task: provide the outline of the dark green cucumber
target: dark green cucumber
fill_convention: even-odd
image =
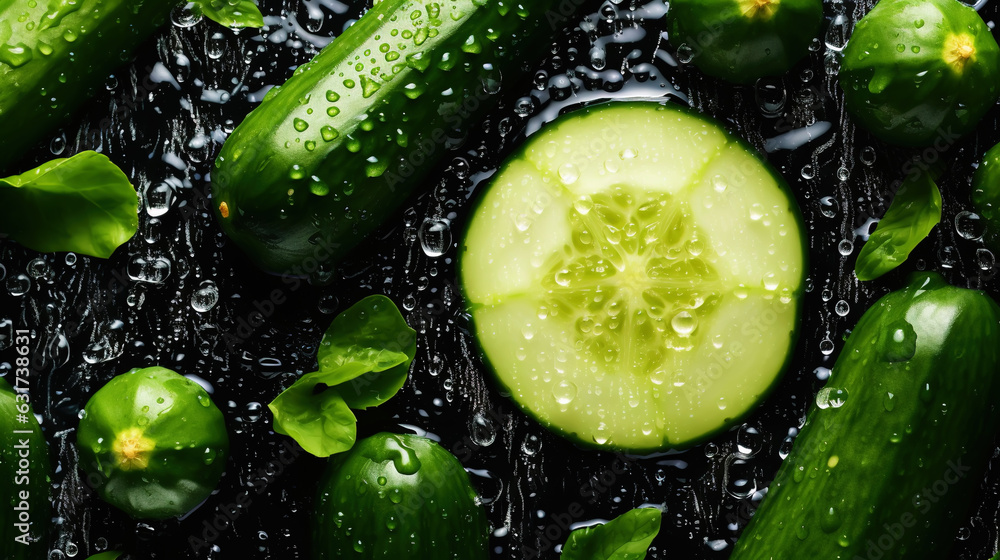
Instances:
[[[489,559],[488,542],[489,525],[467,474],[458,460],[441,446],[428,439],[416,436],[381,433],[360,441],[350,452],[338,456],[331,461],[321,483],[313,530],[312,557],[317,560],[388,558],[393,559],[484,560]]]
[[[821,391],[797,440],[732,554],[732,560],[788,560],[804,558],[858,560],[916,560],[945,558],[975,493],[987,460],[992,454],[996,428],[1000,359],[1000,307],[985,293],[948,286],[936,273],[916,274],[905,289],[886,295],[864,314],[847,341],[826,387]]]
[[[999,143],[986,152],[980,165],[973,176],[973,188],[972,201],[975,208],[986,225],[984,237],[988,245],[995,250],[1000,250],[1000,145]]]
[[[881,0],[857,25],[845,49],[839,77],[847,109],[858,122],[882,140],[902,146],[933,146],[940,151],[955,143],[957,138],[973,130],[1000,95],[1000,49],[990,29],[975,10],[957,0]]]
[[[166,19],[178,0],[147,0],[140,2],[117,0],[38,0],[30,2],[7,0],[0,2],[0,172],[7,168],[27,150],[67,119],[102,84],[113,69],[129,59],[134,48],[150,36]]]
[[[682,57],[684,47],[690,52],[691,62],[706,74],[737,83],[751,83],[761,77],[785,73],[808,53],[809,46],[819,33],[823,20],[822,0],[672,0],[667,15],[670,27],[670,39]]]
[[[7,381],[0,377],[0,507],[4,508],[0,530],[0,558],[7,560],[45,560],[48,556],[48,541],[46,537],[50,521],[49,475],[50,468],[48,450],[44,436],[29,404],[16,394]]]
[[[496,101],[501,84],[515,80],[526,60],[539,52],[553,34],[546,17],[560,0],[441,0],[437,1],[383,0],[275,91],[237,127],[222,149],[212,176],[216,213],[224,230],[256,264],[271,273],[309,278],[320,284],[330,280],[332,266],[398,208],[445,152],[449,136],[478,122],[478,117]]]

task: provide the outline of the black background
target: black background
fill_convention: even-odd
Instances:
[[[836,82],[837,50],[872,2],[827,1],[827,21],[808,58],[787,75],[755,86],[734,86],[705,77],[674,58],[661,19],[636,19],[640,0],[589,1],[567,22],[572,32],[554,34],[552,50],[521,76],[504,76],[500,105],[462,145],[448,153],[414,198],[341,265],[338,280],[327,288],[293,287],[254,269],[224,236],[210,214],[208,172],[225,136],[256,104],[251,94],[284,80],[323,45],[314,39],[338,35],[366,6],[329,0],[262,0],[269,28],[234,33],[177,8],[170,24],[139,49],[134,62],[118,71],[80,115],[21,162],[23,169],[88,148],[103,151],[131,177],[142,197],[139,234],[107,261],[59,254],[38,255],[6,240],[0,244],[0,335],[25,327],[33,331],[33,348],[44,364],[31,385],[53,453],[57,527],[51,558],[80,557],[110,548],[126,550],[135,558],[189,559],[305,558],[311,506],[323,460],[283,452],[289,440],[273,433],[265,404],[303,373],[314,370],[318,341],[334,316],[365,295],[383,292],[394,299],[420,334],[418,356],[405,389],[385,406],[359,415],[361,435],[413,426],[430,432],[461,457],[483,497],[493,529],[494,558],[556,557],[553,547],[566,539],[560,520],[608,519],[644,503],[664,507],[663,527],[649,558],[725,559],[756,503],[750,496],[767,485],[821,382],[817,368],[831,368],[849,328],[876,298],[897,287],[913,269],[939,269],[955,284],[997,291],[993,258],[955,220],[967,207],[974,163],[1000,138],[995,110],[972,135],[942,154],[928,153],[949,169],[940,182],[945,202],[943,221],[906,265],[876,282],[860,285],[851,273],[862,239],[854,232],[883,212],[906,161],[919,152],[889,148],[858,129],[845,114]],[[456,282],[454,262],[461,232],[477,191],[499,162],[523,140],[525,128],[575,105],[600,99],[651,96],[684,99],[763,151],[766,138],[819,122],[830,122],[831,130],[799,148],[765,154],[789,183],[805,215],[811,261],[801,335],[792,367],[774,394],[742,425],[698,447],[679,453],[637,459],[581,449],[539,428],[500,393],[476,354]],[[233,452],[219,492],[184,520],[139,523],[99,501],[80,479],[74,445],[78,413],[90,395],[117,373],[156,364],[208,380],[231,431]],[[1000,476],[989,472],[949,559],[985,560],[996,550]],[[251,502],[209,546],[193,550],[188,540],[245,491]],[[273,309],[262,326],[230,347],[226,340],[259,308]],[[604,74],[597,74],[590,47],[610,36]],[[212,282],[220,300],[207,312],[196,311],[191,303],[212,290]],[[9,375],[13,357],[9,336],[0,345],[0,374]],[[445,219],[450,234],[436,239],[431,226]],[[987,23],[997,18],[995,2],[980,9]],[[447,241],[443,255],[428,254],[420,242],[431,247]],[[263,302],[277,289],[284,302],[271,308]],[[592,481],[605,490],[592,497],[581,489]],[[167,71],[176,80],[145,87]]]

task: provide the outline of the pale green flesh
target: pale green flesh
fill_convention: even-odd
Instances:
[[[486,194],[467,232],[461,274],[481,345],[496,373],[518,403],[545,424],[588,443],[638,450],[684,446],[726,426],[757,403],[783,369],[798,319],[798,300],[803,274],[803,242],[794,204],[759,160],[713,125],[687,113],[653,104],[631,104],[601,109],[557,122],[532,140],[521,157],[506,164]]]

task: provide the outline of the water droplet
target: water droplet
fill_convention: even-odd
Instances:
[[[564,405],[570,404],[576,396],[578,391],[577,386],[573,383],[567,380],[561,380],[553,386],[553,395],[557,403]]]
[[[842,317],[847,315],[850,310],[850,306],[848,302],[844,300],[839,300],[835,305],[834,309],[836,314]]]
[[[818,392],[816,398],[816,404],[820,409],[839,408],[843,406],[847,400],[848,394],[847,390],[842,388],[835,388],[825,387]]]
[[[567,185],[571,185],[577,182],[580,177],[580,171],[573,163],[568,163],[563,165],[559,168],[558,173],[561,182]]]
[[[540,438],[533,434],[529,434],[524,440],[521,447],[523,453],[527,456],[534,456],[541,450],[542,442]]]
[[[470,429],[470,436],[473,442],[482,447],[487,447],[491,445],[495,442],[497,435],[497,431],[495,426],[491,420],[481,412],[476,412],[472,419]]]
[[[984,222],[978,214],[967,211],[962,211],[955,216],[954,223],[956,231],[960,237],[970,240],[978,240],[982,238],[985,233],[985,226]]]
[[[203,313],[210,311],[219,302],[219,291],[215,284],[212,280],[206,280],[200,284],[199,288],[191,295],[191,305],[194,310],[198,312]]]
[[[853,242],[847,239],[842,239],[838,244],[838,250],[841,255],[846,256],[851,255],[853,251],[854,247]]]
[[[679,335],[683,337],[690,336],[698,326],[698,320],[697,315],[687,310],[683,310],[676,314],[674,316],[671,320],[671,325],[674,331]]]
[[[152,217],[156,217],[164,215],[170,208],[173,200],[174,194],[173,188],[168,183],[159,183],[159,184],[147,186],[143,191],[143,198],[144,206],[148,215]]]
[[[884,359],[889,362],[900,362],[910,360],[915,354],[916,350],[917,336],[911,324],[904,320],[900,320],[891,324],[886,331],[883,332],[879,339],[880,347]]]
[[[424,253],[430,257],[439,257],[449,250],[452,244],[452,233],[450,228],[450,224],[447,220],[439,219],[431,219],[429,218],[424,220],[421,226],[418,230],[417,235]]]

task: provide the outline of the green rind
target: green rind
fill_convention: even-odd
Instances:
[[[784,74],[807,55],[810,44],[818,36],[823,20],[823,8],[821,0],[782,0],[775,4],[773,15],[767,18],[746,16],[738,0],[672,0],[667,14],[671,42],[676,49],[685,44],[691,51],[691,62],[707,75],[742,84],[750,83],[762,77]]]
[[[735,548],[732,560],[761,560],[777,558],[821,558],[838,559],[873,558],[919,560],[945,558],[974,495],[989,456],[998,423],[996,405],[1000,385],[997,374],[1000,363],[1000,307],[985,293],[948,286],[936,273],[916,275],[906,288],[883,297],[865,313],[847,340],[826,388],[848,391],[841,407],[812,408],[791,452]]]
[[[624,447],[613,444],[599,444],[574,432],[569,432],[541,418],[525,405],[513,397],[514,391],[504,381],[484,350],[478,338],[474,337],[478,355],[504,393],[508,394],[521,411],[549,430],[584,448],[603,451],[617,451],[640,455],[663,451],[663,446],[647,447]],[[718,121],[697,112],[689,108],[658,100],[654,101],[603,102],[577,110],[591,112],[633,105],[642,106],[659,103],[672,109],[694,115],[726,132],[727,139],[750,153],[758,152],[743,139],[729,133]],[[781,381],[783,375],[777,375],[771,385],[761,392],[760,398],[744,411],[733,416],[729,424],[721,425],[715,430],[706,432],[702,438],[677,443],[674,447],[678,449],[691,447],[709,440],[726,431],[752,414],[756,408],[767,399]],[[761,160],[763,167],[768,171],[787,197],[800,232],[807,231],[793,194],[781,175],[765,161]],[[793,298],[796,302],[795,313],[801,316],[802,295],[805,289],[806,272],[809,268],[807,240],[803,235],[801,247],[803,266],[799,290],[794,293]],[[799,328],[791,333],[790,349],[779,371],[784,372],[791,366],[799,334]],[[498,176],[513,162],[523,157],[528,147],[527,141],[518,151],[509,156],[493,176]],[[486,197],[481,194],[470,209],[469,216],[475,216]],[[457,257],[457,270],[462,271],[463,256],[467,249],[463,241]],[[478,332],[474,318],[470,312],[467,316],[472,334]],[[461,273],[458,280],[462,293],[466,293]],[[466,238],[466,233],[472,221],[465,224],[461,240]]]
[[[20,413],[14,390],[5,379],[0,378],[0,507],[4,507],[3,522],[0,526],[0,556],[6,560],[43,560],[48,558],[50,514],[50,489],[49,484],[50,468],[48,447],[41,429],[30,408],[26,414],[29,422],[22,424],[15,420]],[[13,540],[24,533],[14,524],[20,522],[18,517],[25,508],[30,518],[30,527],[28,533],[33,541],[26,546]],[[28,468],[26,473],[19,464],[21,448],[22,440],[27,440]],[[28,492],[27,508],[22,507],[21,492]],[[16,434],[15,430],[31,432],[28,434]]]
[[[8,168],[30,148],[59,126],[88,99],[114,69],[129,59],[133,50],[165,22],[177,0],[148,0],[141,2],[114,0],[38,0],[34,2],[5,2],[0,5],[0,172]]]
[[[857,25],[845,49],[839,77],[847,109],[860,124],[884,141],[902,146],[917,147],[933,145],[940,150],[946,149],[961,136],[972,131],[1000,95],[1000,49],[990,30],[974,9],[956,0],[882,0]],[[958,33],[972,36],[976,51],[975,60],[958,73],[944,61],[944,46],[948,35]]]
[[[225,232],[258,266],[274,274],[305,277],[318,284],[331,281],[333,265],[397,209],[445,152],[449,137],[462,136],[499,97],[491,92],[518,75],[524,62],[550,40],[547,23],[557,13],[558,0],[513,3],[507,0],[452,0],[431,4],[409,0],[383,0],[294,75],[245,119],[224,145],[212,176],[215,212]],[[433,18],[428,15],[431,5],[440,7]],[[224,202],[229,218],[219,209]]]
[[[1000,145],[999,143],[986,152],[980,165],[973,176],[972,186],[973,190],[972,201],[974,207],[986,224],[986,231],[984,238],[988,245],[995,251],[1000,251]]]
[[[417,436],[380,433],[360,441],[352,450],[331,460],[322,478],[313,524],[312,555],[313,560],[392,558],[431,558],[443,560],[485,560],[489,558],[488,542],[489,524],[467,474],[458,460],[438,444]]]
[[[137,519],[164,519],[185,514],[208,497],[217,486],[224,471],[229,449],[229,439],[222,413],[198,384],[168,369],[153,367],[132,370],[113,379],[93,396],[87,404],[78,431],[77,445],[81,465],[103,499]],[[144,436],[157,443],[145,470],[121,470],[116,463],[112,446],[118,434],[131,429],[142,429]]]

